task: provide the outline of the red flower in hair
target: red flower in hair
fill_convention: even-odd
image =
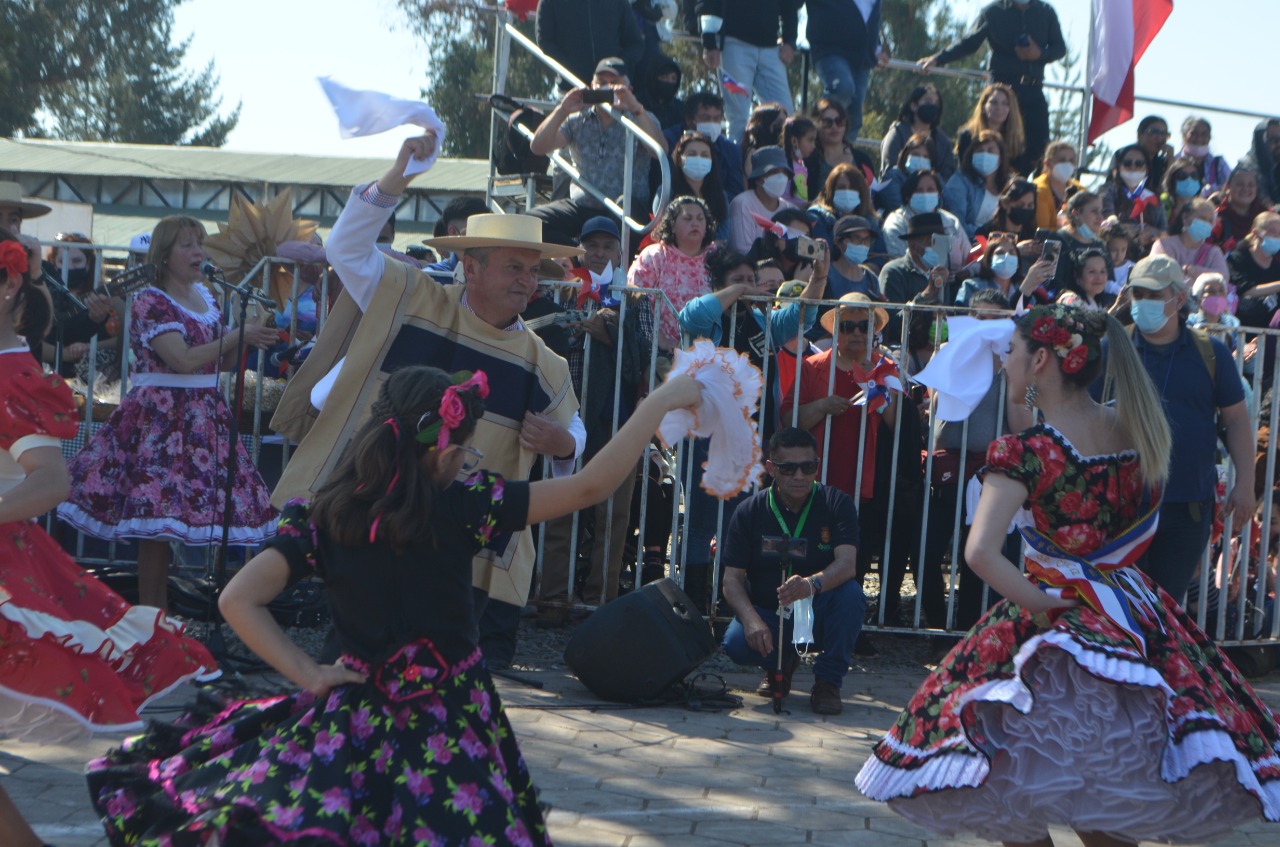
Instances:
[[[1030,335],[1031,339],[1038,342],[1052,345],[1055,333],[1056,323],[1052,317],[1044,316],[1035,320]]]
[[[1062,369],[1064,373],[1071,374],[1077,373],[1084,368],[1088,360],[1088,352],[1087,348],[1083,343],[1068,351],[1062,363]]]
[[[6,272],[8,280],[24,276],[29,270],[29,258],[26,250],[19,242],[13,241],[0,242],[0,267]]]

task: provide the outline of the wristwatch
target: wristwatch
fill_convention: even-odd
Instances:
[[[823,587],[820,575],[814,575],[809,577],[809,581],[813,588],[813,592],[815,596],[822,591]]]

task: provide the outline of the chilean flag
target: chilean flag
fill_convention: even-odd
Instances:
[[[865,405],[871,413],[880,412],[889,402],[889,389],[894,389],[901,393],[903,389],[898,369],[892,360],[887,357],[882,357],[871,371],[866,382],[861,384],[863,389],[860,397],[854,401],[854,405]]]
[[[788,231],[785,225],[760,215],[752,211],[751,215],[755,222],[761,227],[779,237],[784,239],[788,237]]]
[[[747,88],[727,74],[722,72],[721,82],[722,86],[726,92],[745,96],[749,96],[750,92]]]
[[[1134,115],[1134,69],[1173,10],[1173,0],[1092,0],[1091,57],[1092,63],[1090,83],[1093,97],[1088,139],[1090,144],[1107,131],[1131,119]]]

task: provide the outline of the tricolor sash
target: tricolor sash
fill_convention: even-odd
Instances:
[[[1145,642],[1139,622],[1162,629],[1157,610],[1160,601],[1137,573],[1130,569],[1150,544],[1158,523],[1158,499],[1157,504],[1115,539],[1086,557],[1068,553],[1035,528],[1024,526],[1019,529],[1027,543],[1025,554],[1027,570],[1046,592],[1077,601],[1088,606],[1120,627],[1145,657]]]

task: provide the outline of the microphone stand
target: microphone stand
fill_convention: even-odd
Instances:
[[[211,627],[206,645],[215,658],[229,663],[250,666],[257,664],[257,660],[232,654],[227,648],[222,630],[222,618],[217,613],[217,599],[226,583],[226,568],[229,545],[229,533],[233,515],[232,497],[238,462],[240,409],[245,377],[242,362],[248,306],[251,300],[274,308],[274,302],[252,290],[247,281],[240,286],[233,285],[224,278],[220,271],[206,269],[205,274],[208,280],[230,293],[238,296],[239,308],[236,354],[236,372],[233,396],[234,408],[230,408],[229,447],[226,476],[223,493],[224,499],[221,540],[215,562],[214,578],[208,593],[208,609],[206,621]]]

